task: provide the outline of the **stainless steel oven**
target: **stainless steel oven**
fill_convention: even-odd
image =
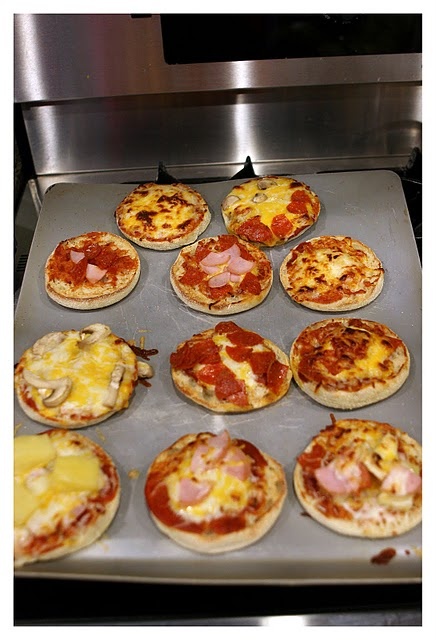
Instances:
[[[374,184],[394,190],[405,241],[419,286],[419,256],[421,252],[422,61],[421,14],[16,14],[14,18],[15,124],[15,240],[16,312],[19,318],[26,317],[25,299],[40,275],[40,238],[49,233],[48,209],[55,207],[53,186],[66,183],[82,199],[93,189],[126,189],[145,181],[182,181],[202,187],[216,199],[227,182],[265,174],[302,175],[320,184],[341,184],[345,175]],[[213,566],[209,577],[197,559],[192,561],[199,571],[182,572],[179,558],[163,557],[161,579],[157,568],[153,574],[104,568],[101,572],[82,563],[78,569],[19,572],[15,580],[15,624],[210,625],[419,625],[421,621],[421,576],[417,568],[371,579],[372,572],[345,570],[340,578],[325,569],[322,578],[310,564],[297,579],[287,580],[285,573],[248,571],[242,558],[240,581]],[[78,215],[69,202],[61,201],[66,216]],[[29,595],[37,590],[45,596],[37,600]],[[368,226],[373,223],[374,212],[368,212]]]

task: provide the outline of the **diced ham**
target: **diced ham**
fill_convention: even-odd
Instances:
[[[230,256],[227,250],[222,252],[216,252],[212,251],[208,254],[199,262],[202,267],[207,267],[225,264],[230,260]]]
[[[225,251],[230,257],[230,258],[234,258],[240,256],[241,251],[239,246],[235,243]]]
[[[211,288],[215,288],[223,286],[229,282],[230,280],[230,274],[228,271],[224,271],[216,275],[214,275],[209,279],[208,284]]]
[[[389,491],[401,496],[414,493],[420,489],[422,482],[421,477],[416,473],[410,469],[400,464],[395,464],[383,481],[381,485],[382,490]]]
[[[253,267],[255,263],[252,261],[247,260],[239,256],[231,259],[227,266],[227,270],[235,274],[241,275],[246,273],[250,271]]]
[[[251,469],[250,459],[245,455],[243,451],[237,447],[231,446],[226,453],[224,460],[224,468],[225,472],[243,481],[247,479],[250,475]]]
[[[209,450],[208,444],[201,443],[195,448],[191,462],[190,468],[193,473],[200,473],[204,471],[207,467],[207,462],[206,464],[205,456]]]
[[[95,265],[88,263],[86,270],[86,278],[89,282],[94,283],[95,283],[101,280],[105,275],[107,271],[106,269],[101,269]]]
[[[202,268],[207,274],[212,275],[219,273],[221,270],[222,266],[218,265],[214,266],[216,265],[208,266],[202,265]]]
[[[82,252],[79,252],[74,250],[70,250],[70,257],[72,261],[76,264],[82,260],[85,256],[86,255]]]
[[[179,483],[178,488],[178,497],[179,501],[182,506],[191,506],[200,503],[210,492],[212,488],[211,483],[198,481],[190,478],[182,478]]]
[[[231,273],[230,274],[230,281],[233,282],[240,282],[242,278],[242,276],[237,274]]]
[[[347,494],[356,492],[368,485],[370,480],[369,473],[365,467],[361,464],[353,461],[337,458],[328,465],[317,468],[314,472],[316,479],[322,487],[330,493],[335,494]]]
[[[222,459],[228,449],[231,442],[230,436],[227,430],[223,430],[222,432],[215,436],[210,437],[207,442],[207,445],[214,450],[209,458],[216,461]]]

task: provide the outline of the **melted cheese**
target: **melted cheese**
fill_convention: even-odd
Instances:
[[[247,505],[252,484],[250,478],[243,481],[227,473],[219,466],[212,467],[202,472],[197,471],[194,476],[201,482],[211,483],[212,489],[207,497],[197,504],[182,507],[178,498],[178,486],[181,478],[192,478],[194,474],[190,471],[191,455],[186,455],[176,471],[169,475],[166,479],[166,483],[170,501],[170,505],[173,511],[182,515],[185,519],[199,522],[205,519],[213,519],[227,513],[234,513],[243,510]]]
[[[44,353],[41,357],[35,357],[29,349],[22,358],[23,366],[38,377],[47,380],[54,380],[65,377],[71,378],[73,384],[69,395],[61,405],[50,408],[43,405],[43,399],[53,392],[49,389],[39,389],[28,384],[28,390],[40,413],[50,418],[73,415],[84,415],[99,416],[108,412],[108,408],[104,403],[112,372],[117,364],[121,361],[127,366],[119,390],[115,408],[120,409],[127,405],[131,392],[132,377],[136,371],[136,357],[131,349],[123,343],[115,344],[116,336],[111,336],[88,345],[79,347],[79,331],[69,331],[62,342]]]

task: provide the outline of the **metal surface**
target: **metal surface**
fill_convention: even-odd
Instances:
[[[313,435],[330,422],[329,409],[311,401],[293,384],[288,394],[275,405],[248,414],[220,416],[191,403],[174,391],[167,359],[179,342],[217,323],[217,318],[190,310],[173,294],[167,272],[179,251],[159,252],[138,248],[142,266],[141,279],[134,291],[124,300],[101,311],[80,312],[57,306],[44,292],[43,268],[47,257],[58,241],[94,229],[117,232],[113,213],[120,200],[133,188],[128,185],[58,184],[48,191],[39,217],[16,310],[15,325],[15,359],[41,335],[50,331],[82,327],[96,321],[108,323],[114,332],[129,340],[145,337],[145,348],[157,348],[160,352],[151,360],[156,372],[150,389],[138,387],[127,411],[83,432],[106,448],[119,467],[122,484],[122,498],[119,512],[104,538],[87,549],[63,559],[30,565],[17,572],[18,576],[79,578],[154,583],[298,585],[388,583],[415,583],[421,580],[421,527],[393,540],[364,540],[340,536],[304,516],[292,490],[292,473],[295,459]],[[143,489],[146,469],[156,455],[184,433],[208,430],[216,432],[226,427],[233,436],[247,438],[283,463],[289,484],[289,497],[277,524],[260,542],[242,550],[216,557],[207,557],[182,549],[163,536],[152,523],[144,506]],[[323,205],[318,222],[302,239],[324,234],[349,234],[369,244],[385,264],[386,276],[383,292],[370,306],[345,314],[384,322],[404,339],[411,353],[411,374],[402,388],[389,399],[353,412],[335,411],[336,415],[388,421],[421,440],[421,276],[419,259],[399,177],[389,170],[296,176],[317,191]],[[275,281],[267,299],[255,309],[228,317],[242,326],[264,334],[288,353],[293,339],[306,326],[324,315],[296,306],[283,291],[278,278],[278,267],[292,244],[267,250],[274,269]],[[219,204],[235,181],[196,185],[213,210],[213,220],[203,236],[225,232]],[[16,403],[15,423],[21,425],[18,433],[37,433],[44,427],[28,420]],[[387,546],[395,546],[397,556],[387,565],[373,564],[370,559]]]
[[[167,65],[164,59],[159,14],[134,20],[130,15],[84,14],[15,14],[14,19],[15,101],[20,103],[147,94],[219,91],[295,86],[399,82],[421,82],[421,54],[400,54],[345,56],[270,60],[251,60],[211,63]]]

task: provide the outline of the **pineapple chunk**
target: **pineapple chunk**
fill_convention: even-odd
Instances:
[[[15,481],[14,486],[14,526],[22,526],[39,506],[38,498],[25,486]]]
[[[100,469],[99,461],[97,457],[90,457],[86,455],[72,455],[58,457],[54,464],[50,484],[51,488],[56,491],[98,491],[103,485],[104,481],[104,477]]]
[[[390,507],[400,510],[406,510],[410,509],[413,505],[413,495],[399,495],[387,492],[381,492],[378,496],[378,500],[379,504]]]
[[[398,442],[396,436],[388,432],[382,439],[379,444],[375,447],[374,451],[385,461],[390,461],[394,460],[397,456],[398,450]]]
[[[56,451],[48,435],[25,435],[19,436],[14,439],[14,470],[15,474],[20,475],[24,474],[39,466],[45,466],[56,457]]]

